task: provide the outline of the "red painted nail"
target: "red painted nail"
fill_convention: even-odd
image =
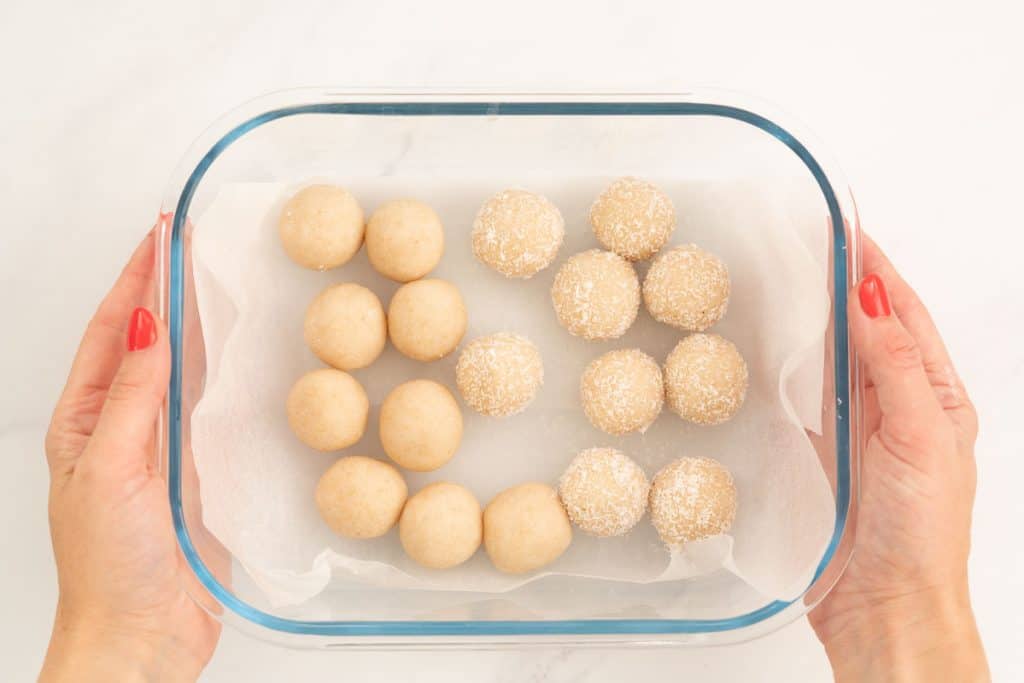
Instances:
[[[128,329],[127,344],[128,351],[136,351],[146,349],[156,341],[156,326],[152,315],[146,308],[138,307],[133,312],[131,316]]]
[[[859,298],[862,309],[870,318],[887,317],[892,313],[886,288],[881,278],[875,274],[870,274],[863,279],[859,287]]]

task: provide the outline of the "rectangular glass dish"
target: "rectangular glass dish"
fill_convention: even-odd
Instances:
[[[859,278],[858,223],[852,196],[838,169],[804,131],[743,96],[714,92],[649,95],[553,95],[365,93],[301,90],[273,94],[249,103],[221,119],[198,140],[180,164],[164,196],[159,225],[160,314],[169,325],[173,362],[170,388],[159,441],[179,545],[196,578],[189,593],[211,613],[246,632],[284,644],[313,647],[364,646],[475,647],[539,644],[707,644],[733,642],[765,634],[802,616],[824,596],[841,574],[852,549],[860,438],[860,384],[848,338],[846,312],[847,290]],[[378,179],[473,177],[497,166],[510,177],[592,178],[597,172],[672,179],[680,158],[708,179],[758,178],[764,194],[781,192],[774,179],[796,180],[812,190],[820,207],[821,244],[827,249],[826,294],[830,303],[823,350],[822,433],[811,438],[834,496],[836,525],[812,578],[800,597],[792,600],[768,600],[732,574],[720,571],[689,579],[644,584],[599,582],[574,576],[547,577],[533,582],[530,597],[553,605],[542,617],[516,600],[519,589],[488,595],[436,590],[430,611],[404,607],[403,591],[341,580],[303,604],[276,609],[204,525],[190,431],[191,414],[205,389],[206,365],[191,264],[190,228],[225,184],[293,181],[326,175]],[[469,225],[446,225],[447,240],[468,239]],[[556,618],[561,603],[571,606],[571,618]]]

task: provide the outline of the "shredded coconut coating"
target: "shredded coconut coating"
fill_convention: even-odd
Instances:
[[[730,293],[730,281],[727,267],[719,258],[693,244],[672,248],[654,260],[646,276],[643,286],[643,298],[648,311],[657,320],[686,331],[704,331],[723,318],[727,310]]]
[[[589,340],[613,339],[622,336],[633,323],[638,313],[640,298],[640,287],[637,275],[632,265],[614,252],[593,249],[573,255],[562,265],[555,277],[551,291],[551,298],[559,322],[573,335]]]
[[[473,253],[479,261],[508,277],[529,278],[548,266],[555,258],[564,238],[565,233],[563,217],[557,207],[543,196],[522,190],[501,191],[486,201],[477,214],[471,231]]]
[[[591,207],[590,218],[595,236],[604,247],[632,261],[648,259],[662,248],[671,236],[676,224],[674,208],[668,196],[653,184],[633,177],[625,177],[615,181],[600,194]]]
[[[456,367],[456,382],[463,399],[471,408],[484,415],[495,417],[504,417],[522,412],[534,398],[543,382],[543,365],[541,355],[535,344],[523,336],[503,332],[477,338],[466,345],[459,357]]]
[[[744,402],[748,386],[748,368],[742,356],[734,344],[719,335],[698,333],[689,336],[678,343],[668,356],[665,365],[665,380],[666,398],[670,408],[685,420],[702,425],[715,425],[727,421],[737,412]]]
[[[648,479],[638,464],[618,450],[611,448],[591,448],[580,452],[573,460],[562,475],[559,482],[559,495],[572,522],[585,532],[595,536],[606,537],[623,535],[633,528],[643,516],[646,510],[649,487]]]
[[[709,458],[701,457],[692,458],[684,457],[666,466],[655,476],[650,490],[649,501],[651,520],[663,542],[671,549],[678,549],[685,543],[706,538],[727,532],[735,519],[737,504],[737,492],[732,476],[721,464]]]
[[[664,389],[662,371],[656,360],[638,349],[619,349],[604,354],[588,364],[581,378],[580,389],[581,403],[587,418],[597,428],[611,435],[621,435],[633,432],[644,432],[651,425],[661,412],[664,400]]]

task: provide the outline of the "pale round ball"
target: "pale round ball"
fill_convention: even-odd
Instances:
[[[478,260],[507,277],[528,278],[550,265],[557,254],[565,235],[564,220],[556,206],[543,196],[526,191],[513,189],[500,192],[486,201],[476,215],[471,234],[473,252]]]
[[[473,339],[461,352],[456,367],[456,384],[465,402],[474,410],[484,415],[495,417],[504,417],[522,412],[534,398],[543,382],[543,363],[538,347],[525,337],[509,333],[498,333]]]
[[[634,177],[625,177],[614,181],[597,197],[590,210],[590,219],[595,236],[604,247],[632,261],[648,259],[662,248],[671,236],[676,224],[674,209],[671,201],[665,193],[649,182]]]
[[[640,301],[640,287],[637,275],[632,265],[622,257],[612,252],[593,249],[572,256],[561,267],[555,277],[551,292],[551,298],[559,322],[573,335],[589,340],[604,340],[618,338],[628,330],[636,318]]]
[[[646,307],[652,317],[661,322],[686,331],[704,331],[723,318],[727,310],[730,293],[730,281],[727,267],[718,257],[692,244],[676,247],[660,255],[651,265],[643,284],[643,295]]]
[[[444,251],[444,229],[439,216],[428,204],[412,199],[400,199],[386,202],[374,211],[366,226],[366,245],[369,262],[381,275],[398,282],[407,282],[424,277],[439,263]]]
[[[463,486],[447,482],[437,482],[427,486],[411,497],[406,503],[399,522],[399,537],[404,550],[414,561],[427,568],[444,569],[456,566],[466,561],[476,552],[482,541],[483,527],[481,507],[472,493]]]
[[[463,299],[458,289],[452,283],[438,279],[427,279],[410,282],[399,288],[390,302],[387,321],[391,341],[399,352],[415,360],[432,361],[442,358],[454,350],[462,339],[467,327],[467,315]]]
[[[369,408],[369,402],[363,387],[350,375],[337,369],[317,369],[302,376],[291,389],[286,400],[286,409],[289,425],[298,438],[308,446],[321,451],[331,451],[343,449],[359,441],[365,432]]]
[[[716,425],[727,421],[735,415],[744,402],[749,382],[747,365],[739,351],[733,343],[719,335],[698,333],[689,336],[680,341],[667,357],[664,370],[667,403],[672,410],[685,420],[702,425]]]
[[[485,508],[483,518],[485,550],[496,568],[504,573],[519,574],[535,570],[554,562],[568,547],[573,539],[570,521],[555,491],[549,486],[539,483],[525,483],[505,490],[497,495]]]
[[[391,529],[398,520],[407,496],[407,486],[398,470],[389,464],[364,456],[347,456],[334,463],[320,478],[315,491],[315,502],[322,518],[335,533],[345,537],[359,539],[379,537]]]
[[[376,295],[368,289],[353,283],[342,283],[328,288],[319,294],[307,309],[304,322],[304,338],[308,346],[320,360],[338,369],[347,370],[362,368],[371,364],[384,349],[387,335],[384,309]]]
[[[580,394],[583,410],[592,425],[608,434],[621,435],[633,432],[644,432],[655,420],[663,409],[664,391],[662,369],[654,358],[637,349],[621,349],[605,353],[588,364],[581,377]]]
[[[409,470],[425,472],[435,470],[449,461],[454,455],[460,444],[463,432],[463,419],[458,403],[446,387],[436,382],[422,379],[406,382],[393,389],[386,397],[381,406],[379,421],[379,433],[383,449],[388,456],[399,465]]]
[[[580,452],[569,465],[560,478],[558,493],[571,521],[586,533],[601,537],[621,536],[631,530],[645,514],[648,499],[649,483],[645,474],[638,464],[618,450],[611,448],[592,448]]]
[[[677,548],[686,543],[725,533],[730,529],[735,517],[737,505],[737,491],[732,477],[727,469],[713,459],[701,457],[694,458],[684,457],[666,466],[654,476],[650,492],[649,505],[651,520],[661,539],[670,548]]]
[[[311,185],[301,190],[287,201],[282,211],[278,225],[280,238],[287,254],[295,262],[304,267],[316,270],[325,270],[339,266],[350,260],[362,244],[364,233],[364,213],[352,194],[343,188],[330,185]]]

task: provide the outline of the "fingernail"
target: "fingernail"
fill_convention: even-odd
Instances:
[[[152,345],[156,339],[156,328],[154,320],[151,313],[145,307],[138,307],[133,312],[131,316],[128,329],[127,344],[128,351],[136,351],[145,349]]]
[[[870,274],[864,278],[859,286],[859,298],[862,309],[870,318],[887,317],[892,313],[886,288],[881,278],[876,274]]]

